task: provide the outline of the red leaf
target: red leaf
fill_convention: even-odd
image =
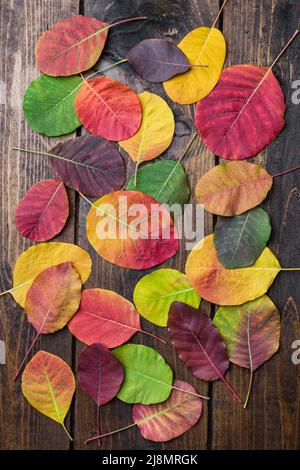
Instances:
[[[37,66],[43,73],[53,76],[66,76],[73,75],[91,68],[97,61],[103,49],[108,33],[108,24],[91,17],[77,15],[57,23],[50,29],[43,33],[37,44],[36,53]]]
[[[94,343],[99,343],[108,348],[114,348],[128,341],[135,333],[141,329],[139,314],[131,303],[123,297],[112,291],[101,289],[87,289],[82,292],[81,304],[78,311],[71,321],[68,326],[71,334],[84,343],[90,345]]]
[[[178,389],[173,389],[170,396],[165,402],[157,404],[149,405],[136,404],[133,408],[133,419],[135,423],[139,428],[141,433],[144,438],[155,442],[166,442],[179,436],[194,426],[200,418],[202,411],[202,402],[199,397],[184,392],[185,390],[196,394],[196,390],[189,384],[180,380],[175,380],[174,385]]]
[[[206,315],[200,311],[182,302],[174,302],[170,307],[168,323],[168,328],[171,335],[171,339],[172,343],[178,352],[180,358],[196,377],[204,380],[211,381],[221,379],[237,399],[241,402],[241,400],[223,376],[229,367],[229,363],[224,342],[219,335],[217,328],[213,325],[212,320]]]
[[[32,186],[22,199],[19,204],[16,210],[16,214],[15,218],[17,227],[21,235],[28,238],[33,241],[45,241],[49,240],[59,233],[63,229],[69,214],[69,206],[67,194],[63,182],[58,180],[51,179],[44,180]]]
[[[112,291],[101,289],[87,289],[82,292],[81,302],[79,309],[68,325],[71,334],[84,343],[90,345],[94,343],[100,343],[107,348],[114,348],[126,342],[138,331],[153,337],[161,341],[162,340],[147,332],[141,330],[140,317],[133,304],[120,295]]]
[[[50,162],[56,173],[64,182],[68,186],[88,196],[98,197],[104,194],[120,189],[125,182],[126,175],[124,162],[118,150],[109,142],[99,137],[91,136],[84,136],[60,143],[50,150],[51,155],[52,154],[63,158],[51,158]]]
[[[119,390],[124,378],[124,372],[121,364],[110,351],[100,344],[92,344],[84,349],[79,356],[78,361],[78,378],[83,391],[94,400],[98,407],[102,406],[112,400]]]
[[[226,69],[222,72],[220,80],[214,90],[205,98],[197,103],[195,118],[196,126],[205,145],[215,154],[223,158],[231,160],[241,160],[255,155],[274,140],[283,128],[285,123],[283,116],[286,108],[282,91],[279,84],[271,70],[266,68],[248,65],[236,65]]]
[[[75,107],[78,117],[87,130],[93,134],[99,135],[109,140],[118,141],[127,139],[133,136],[140,127],[142,115],[142,108],[137,94],[130,88],[108,77],[98,77],[92,80],[86,80],[76,96]]]

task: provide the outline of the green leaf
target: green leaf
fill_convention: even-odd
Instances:
[[[185,172],[183,166],[178,161],[170,160],[162,160],[142,167],[138,170],[137,177],[137,186],[134,185],[134,176],[130,177],[127,187],[128,190],[135,190],[143,192],[151,196],[159,202],[170,205],[175,204],[182,206],[189,201],[190,192]],[[179,215],[182,211],[180,207],[175,211],[175,215]]]
[[[270,236],[271,230],[269,215],[261,208],[256,208],[233,217],[219,217],[214,232],[214,243],[218,259],[225,268],[241,268],[253,265],[265,247]]]
[[[185,274],[173,269],[159,269],[143,277],[136,285],[133,296],[134,303],[139,313],[150,322],[163,327],[167,326],[169,308],[172,303],[176,301],[180,301],[196,308],[200,306],[201,297],[197,294],[188,281]]]
[[[23,109],[25,117],[32,129],[42,134],[49,136],[57,136],[71,133],[81,125],[75,111],[74,102],[76,94],[83,80],[79,76],[65,77],[51,77],[46,75],[42,75],[31,82],[25,93],[23,104]]]
[[[135,403],[150,404],[164,402],[169,396],[172,389],[173,374],[172,370],[161,355],[153,349],[142,345],[131,344],[127,344],[114,349],[112,353],[121,363],[125,372],[125,378],[117,397],[121,400],[127,403]]]

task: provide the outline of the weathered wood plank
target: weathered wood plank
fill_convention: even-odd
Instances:
[[[209,1],[203,0],[194,1],[188,0],[157,0],[150,2],[139,1],[129,2],[110,1],[98,2],[88,0],[84,1],[84,14],[110,22],[116,19],[144,15],[148,17],[147,22],[132,23],[112,30],[109,35],[104,57],[116,59],[125,55],[128,49],[144,38],[163,37],[177,42],[189,31],[198,26],[211,24],[218,11],[218,2],[214,0]],[[85,228],[85,217],[89,208],[87,204],[80,202],[78,241],[81,246],[89,250],[93,258],[94,272],[87,285],[91,287],[101,287],[113,290],[132,300],[132,295],[135,284],[146,273],[121,269],[106,262],[96,255],[86,241]],[[155,444],[143,439],[135,428],[104,440],[102,447],[112,449],[205,449],[207,444],[207,406],[205,402],[203,415],[198,425],[182,437],[164,445]],[[96,431],[96,410],[90,399],[78,391],[76,401],[76,441],[75,448],[83,448],[82,442],[92,431]],[[175,114],[176,123],[176,134],[173,144],[163,157],[170,158],[178,158],[195,130],[186,115],[191,116],[192,109],[181,107],[169,102]],[[207,392],[207,384],[194,380],[178,358],[170,345],[165,346],[138,334],[132,341],[154,347],[163,355],[172,367],[175,377],[188,380],[202,393]],[[214,165],[214,157],[201,147],[198,140],[186,156],[183,163],[187,172],[192,193],[199,176]],[[102,430],[106,432],[130,424],[132,420],[130,407],[117,400],[115,400],[102,409]],[[129,66],[112,70],[111,76],[132,87],[137,91],[148,90],[156,93],[167,99],[162,86],[148,83],[135,76]],[[187,253],[182,245],[181,251],[171,260],[162,266],[184,270]],[[168,340],[168,332],[145,321],[144,328]],[[212,225],[211,216],[206,217],[206,230],[210,233]],[[133,166],[125,155],[129,177],[133,172]],[[78,352],[83,348],[78,344]]]
[[[1,159],[0,163],[1,187],[0,243],[1,247],[1,291],[11,288],[12,269],[17,258],[31,243],[20,236],[15,226],[14,219],[15,209],[20,199],[33,184],[46,177],[53,177],[54,173],[50,169],[47,159],[17,153],[11,150],[12,146],[19,145],[37,149],[47,149],[54,145],[57,139],[49,139],[32,131],[24,120],[22,109],[23,93],[30,82],[40,74],[35,67],[35,45],[41,33],[60,19],[78,13],[79,1],[69,0],[48,0],[11,0],[0,3],[1,39],[1,70],[0,133]],[[29,327],[22,310],[9,295],[0,298],[0,338],[6,342],[7,365],[0,365],[0,449],[69,449],[69,442],[59,425],[39,413],[30,406],[22,395],[19,382],[13,383],[13,376],[17,366],[34,336],[34,329]],[[71,364],[71,338],[67,331],[40,339],[35,349],[44,349],[58,355]],[[63,234],[56,239],[74,242],[74,196],[70,191],[71,215]]]
[[[291,358],[293,341],[300,338],[299,313],[300,294],[299,287],[300,273],[280,273],[270,291],[270,296],[280,310],[282,319],[282,340],[280,352],[254,373],[253,389],[247,411],[233,401],[223,401],[224,390],[222,384],[214,385],[213,406],[212,448],[216,449],[296,449],[300,446],[299,419],[300,368],[292,364]],[[249,2],[238,0],[234,2],[229,1],[224,11],[223,31],[228,45],[227,65],[246,63],[268,66],[297,28],[300,10],[298,2],[285,0],[260,1],[256,0]],[[272,227],[271,248],[285,267],[300,266],[299,237],[300,233],[299,222],[300,209],[299,202],[300,176],[298,172],[276,179],[270,195],[264,206],[271,216]],[[273,69],[283,89],[287,105],[286,126],[278,139],[253,160],[265,166],[271,174],[295,166],[299,163],[299,143],[300,107],[291,102],[292,82],[300,77],[299,58],[299,37]],[[233,366],[227,378],[241,395],[245,395],[249,377],[248,371]]]

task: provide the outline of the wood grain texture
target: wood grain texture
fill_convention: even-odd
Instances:
[[[224,393],[220,384],[214,385],[212,405],[212,449],[296,449],[300,447],[299,420],[300,367],[292,364],[292,342],[300,337],[299,313],[300,297],[299,283],[300,273],[294,272],[280,273],[270,291],[270,296],[281,313],[282,324],[280,352],[255,372],[252,392],[247,410],[237,406],[233,401],[221,402]],[[275,0],[249,1],[237,0],[228,4],[224,11],[223,30],[228,46],[227,66],[235,64],[248,63],[263,66],[269,66],[298,26],[300,7],[299,2],[287,0]],[[300,172],[296,172],[276,179],[269,196],[264,205],[271,218],[272,233],[269,245],[276,255],[283,267],[300,266],[299,186],[300,182]],[[261,164],[272,174],[299,164],[299,139],[300,107],[291,102],[292,82],[300,77],[299,56],[299,37],[276,65],[273,71],[283,89],[287,106],[285,129],[273,143],[256,157],[250,160]],[[230,369],[229,379],[239,393],[245,396],[249,377],[249,372],[235,366]]]
[[[1,245],[1,291],[11,288],[12,272],[17,257],[33,243],[21,237],[15,225],[14,215],[17,204],[28,189],[35,183],[44,178],[56,176],[49,166],[47,159],[32,155],[20,154],[10,148],[14,146],[25,146],[43,151],[54,145],[59,139],[49,139],[32,131],[24,119],[22,109],[23,93],[30,82],[40,74],[35,67],[35,45],[42,32],[59,20],[78,12],[79,2],[72,0],[51,0],[46,2],[41,0],[11,0],[0,3],[1,52],[3,59],[0,66],[1,71],[0,138],[1,157],[0,161],[1,189],[0,241]],[[22,395],[19,380],[15,383],[13,379],[14,373],[35,335],[34,329],[27,324],[23,311],[9,294],[0,298],[0,338],[6,343],[6,365],[0,365],[0,449],[69,449],[69,442],[63,431],[55,422],[40,414],[30,406]],[[71,362],[71,336],[65,331],[41,338],[36,346],[35,351],[42,349],[58,355],[69,363]],[[74,195],[69,191],[71,214],[63,234],[55,239],[71,242],[74,240]],[[66,423],[69,427],[70,419]]]
[[[165,0],[124,2],[107,0],[100,2],[84,1],[84,14],[108,21],[134,16],[148,16],[148,21],[132,23],[116,28],[110,32],[102,60],[100,65],[104,66],[107,60],[114,61],[125,56],[127,50],[143,39],[154,37],[160,37],[177,42],[189,31],[197,26],[210,25],[218,12],[218,2],[214,0],[209,1],[203,0]],[[131,301],[134,288],[139,279],[147,273],[143,271],[134,271],[121,269],[100,259],[87,243],[85,232],[85,217],[89,209],[88,203],[80,201],[78,239],[79,245],[89,250],[93,258],[93,274],[88,282],[89,286],[114,290]],[[192,121],[193,107],[183,107],[175,104],[169,100],[161,84],[152,84],[136,76],[127,63],[112,70],[110,76],[140,92],[144,90],[156,93],[166,99],[174,112],[176,124],[175,137],[171,146],[160,158],[178,158],[184,150],[194,132]],[[207,445],[208,405],[204,402],[204,410],[200,422],[191,430],[182,436],[166,444],[152,443],[143,439],[135,427],[125,432],[103,440],[103,449],[205,449]],[[96,410],[94,404],[79,391],[76,398],[75,431],[75,448],[85,448],[81,442],[96,430]],[[207,393],[208,387],[204,381],[195,380],[185,368],[170,344],[163,345],[140,334],[136,334],[132,341],[153,347],[159,351],[171,366],[177,379],[187,380],[201,393]],[[206,171],[214,166],[215,160],[197,139],[184,159],[183,164],[186,169],[194,200],[194,188],[199,177]],[[103,433],[132,423],[131,407],[115,399],[101,410]],[[180,252],[171,260],[164,263],[162,267],[170,267],[183,271],[187,254],[182,240]],[[143,327],[148,331],[169,340],[166,329],[157,327],[144,320]],[[127,178],[133,174],[134,166],[128,157],[123,153],[127,166]],[[209,234],[212,228],[212,218],[209,214],[206,218],[205,228]],[[77,355],[83,347],[77,344]],[[91,444],[89,448],[97,448],[97,444]],[[225,399],[231,400],[228,394]],[[207,311],[211,308],[206,305]]]

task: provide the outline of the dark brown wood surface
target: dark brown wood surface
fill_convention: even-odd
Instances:
[[[46,159],[42,157],[20,154],[11,150],[11,146],[18,145],[44,150],[52,147],[57,140],[38,135],[29,128],[22,114],[22,99],[26,87],[39,73],[35,67],[34,49],[40,33],[57,21],[77,13],[93,16],[108,22],[127,17],[146,15],[149,20],[120,26],[111,31],[99,67],[124,56],[130,47],[145,38],[160,37],[176,42],[196,26],[211,25],[219,9],[219,0],[12,0],[0,2],[1,40],[1,91],[6,87],[6,93],[0,95],[1,193],[0,235],[1,253],[0,290],[10,289],[12,271],[16,258],[31,244],[20,236],[14,225],[14,211],[20,199],[31,185],[44,178],[54,176]],[[279,275],[269,294],[282,313],[282,345],[279,353],[255,373],[252,394],[247,411],[238,404],[221,383],[207,384],[192,377],[183,366],[170,345],[164,345],[139,333],[131,341],[155,347],[172,366],[175,377],[187,380],[201,393],[209,393],[212,398],[209,404],[205,403],[202,418],[196,426],[181,437],[169,443],[161,445],[144,440],[136,427],[103,440],[103,449],[283,449],[300,447],[300,367],[291,363],[292,342],[300,338],[299,315],[300,293],[300,272],[286,272]],[[82,441],[96,431],[96,409],[93,402],[78,389],[66,424],[76,439],[71,445],[59,425],[35,411],[22,396],[19,382],[13,383],[13,374],[35,332],[28,326],[21,309],[8,294],[0,298],[0,339],[6,342],[7,365],[0,365],[0,449],[86,449]],[[300,9],[298,0],[229,0],[218,23],[227,41],[227,65],[242,63],[269,65],[287,40],[298,26]],[[270,245],[284,267],[300,266],[299,240],[300,236],[299,173],[294,173],[276,180],[265,207],[270,213],[273,229]],[[283,88],[287,104],[286,127],[277,140],[253,160],[261,162],[271,174],[299,164],[299,139],[300,106],[292,103],[292,82],[300,78],[298,39],[275,67],[274,72]],[[87,243],[85,232],[85,217],[90,207],[70,190],[71,216],[65,231],[56,239],[76,243],[90,252],[93,259],[93,272],[86,285],[114,290],[131,300],[135,284],[145,273],[118,268],[102,260]],[[176,124],[175,138],[171,147],[161,158],[179,158],[194,131],[192,122],[193,106],[182,107],[169,102],[175,114]],[[219,162],[197,139],[183,161],[188,176],[194,202],[194,189],[199,176]],[[76,357],[83,347],[66,331],[41,338],[36,347],[57,354],[76,369]],[[107,432],[132,423],[130,406],[116,400],[102,408],[102,431]],[[126,63],[111,71],[111,76],[132,87],[138,92],[145,90],[153,91],[168,100],[161,85],[150,84],[134,75]],[[249,376],[248,371],[232,366],[227,377],[241,395],[245,394]],[[181,251],[163,266],[183,270],[188,252],[182,247]],[[146,330],[168,339],[167,331],[144,321]],[[213,217],[205,215],[205,233],[210,234],[213,228]],[[133,166],[125,155],[129,177],[133,171]],[[203,307],[213,315],[215,309],[203,301]],[[88,448],[97,449],[97,445],[93,444]]]

